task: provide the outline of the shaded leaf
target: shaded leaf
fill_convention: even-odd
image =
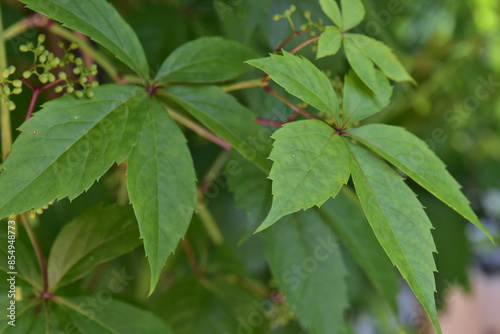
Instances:
[[[148,96],[144,88],[125,85],[103,85],[93,90],[95,96],[91,99],[81,100],[69,95],[44,104],[43,108],[19,128],[21,133],[13,145],[11,153],[3,166],[4,171],[0,174],[0,217],[23,212],[33,208],[37,209],[56,199],[67,197],[71,200],[86,190],[109,169],[113,163],[123,161],[129,153],[136,141],[144,120],[147,100]]]
[[[399,270],[422,305],[429,316],[436,330],[441,334],[434,298],[435,287],[434,276],[435,266],[433,254],[436,250],[430,230],[432,226],[416,196],[395,171],[382,161],[360,146],[348,142],[352,155],[352,176],[356,191],[367,218],[378,240],[393,263]]]
[[[392,87],[384,74],[378,70],[375,71],[375,79],[377,83],[378,90],[378,94],[376,94],[365,85],[355,72],[351,70],[345,78],[344,87],[343,106],[342,127],[362,120],[375,114],[384,108],[389,104],[392,93]]]
[[[164,62],[157,74],[156,78],[162,81],[173,82],[210,83],[224,81],[235,78],[249,69],[243,62],[256,56],[255,52],[246,46],[234,41],[224,39],[220,37],[203,37],[186,43],[170,54]]]
[[[491,238],[490,234],[484,227],[470,207],[469,202],[460,190],[461,187],[449,173],[444,164],[430,149],[426,143],[411,133],[400,127],[381,124],[370,124],[358,128],[349,130],[347,134],[357,141],[361,142],[390,162],[439,199],[477,226]]]
[[[98,206],[90,209],[63,227],[53,243],[48,261],[49,285],[50,290],[54,291],[59,287],[69,284],[91,272],[98,264],[108,261],[131,251],[141,244],[136,221],[131,207],[107,206]]]
[[[186,232],[197,204],[196,178],[192,159],[184,135],[162,105],[155,99],[151,99],[146,121],[142,130],[142,134],[129,157],[127,171],[127,183],[129,194],[138,222],[145,249],[152,271],[150,287],[150,294],[153,290],[168,257],[175,249],[180,239]]]
[[[317,59],[327,56],[336,54],[339,50],[341,46],[342,42],[342,36],[339,29],[333,26],[325,26],[325,31],[321,34],[321,38],[319,39],[318,44]]]
[[[145,78],[149,76],[149,69],[145,53],[135,33],[127,23],[123,19],[113,6],[106,1],[102,0],[87,0],[83,2],[78,1],[58,0],[23,0],[27,7],[62,23],[69,28],[79,31],[88,36],[108,50],[124,63],[135,71],[141,76]]]
[[[219,87],[213,86],[189,86],[178,85],[167,88],[161,91],[163,96],[179,105],[197,119],[215,134],[230,143],[234,149],[247,159],[253,162],[264,171],[270,170],[270,163],[266,158],[270,148],[270,142],[269,137],[264,130],[262,126],[255,122],[255,115],[248,109],[243,106],[231,95],[223,92]]]
[[[127,304],[118,300],[110,298],[104,306],[97,304],[98,308],[95,305],[95,297],[62,298],[58,297],[57,306],[63,314],[57,314],[65,320],[69,319],[72,326],[73,331],[78,330],[83,333],[118,334],[148,334],[153,333],[174,334],[170,327],[152,313]],[[64,325],[68,321],[63,321]]]
[[[285,89],[289,93],[299,98],[308,104],[319,110],[330,114],[337,117],[339,113],[338,99],[327,76],[308,60],[305,58],[291,54],[284,50],[282,55],[277,55],[271,54],[270,57],[251,60],[245,62],[260,69],[269,75],[274,81]]]
[[[326,202],[318,212],[333,229],[352,254],[374,286],[388,302],[394,312],[398,311],[396,299],[398,292],[398,284],[396,274],[390,261],[382,248],[378,242],[363,212],[358,200],[353,192],[345,186],[335,199],[331,199]]]
[[[348,299],[346,281],[347,272],[337,240],[331,229],[325,224],[315,210],[309,210],[285,217],[276,224],[263,233],[265,244],[265,254],[274,278],[286,297],[291,309],[295,312],[301,322],[312,334],[337,333],[343,328],[344,320],[344,312],[349,304]]]
[[[274,197],[272,207],[267,217],[256,231],[261,231],[270,226],[282,217],[286,215],[301,209],[305,210],[315,205],[319,207],[330,197],[335,197],[342,187],[348,181],[350,170],[350,159],[348,149],[344,142],[328,124],[318,120],[305,120],[286,124],[272,135],[275,140],[270,159],[274,161],[269,177],[273,181],[272,188]]]
[[[361,0],[341,0],[342,18],[342,31],[346,31],[358,25],[363,19],[365,15],[365,9]]]
[[[363,82],[374,92],[377,94],[379,89],[376,71],[374,67],[373,63],[369,57],[357,47],[356,43],[350,38],[345,37],[343,40],[344,49],[346,54],[347,59],[352,68]]]

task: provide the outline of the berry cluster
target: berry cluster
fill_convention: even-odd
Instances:
[[[10,76],[15,73],[16,70],[14,66],[10,66],[2,71],[0,81],[0,86],[2,87],[1,94],[3,100],[9,110],[13,111],[16,107],[14,102],[10,100],[10,95],[15,94],[16,95],[22,93],[22,81],[17,79],[10,79]]]
[[[98,86],[98,81],[89,82],[89,77],[97,75],[97,66],[94,64],[87,68],[82,58],[76,57],[72,51],[78,48],[78,44],[73,42],[66,49],[63,42],[59,42],[59,47],[64,50],[64,56],[62,60],[44,47],[45,35],[38,35],[36,47],[33,43],[23,44],[18,47],[21,52],[31,52],[34,56],[34,64],[31,69],[23,72],[23,78],[27,80],[34,76],[36,76],[41,84],[60,84],[55,87],[55,93],[61,93],[64,89],[68,93],[73,93],[76,97],[80,98],[85,95],[90,98],[94,94],[88,89]],[[70,70],[75,76],[69,77],[67,74]],[[81,89],[76,88],[81,87]]]

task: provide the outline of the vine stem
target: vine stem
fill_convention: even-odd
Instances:
[[[35,252],[40,268],[42,276],[43,284],[43,290],[41,293],[42,296],[45,296],[48,292],[48,273],[46,261],[43,251],[39,242],[25,213],[20,215],[23,224],[26,230],[31,243]]]
[[[197,277],[200,278],[204,276],[204,274],[201,268],[199,267],[194,251],[188,238],[187,237],[183,239],[180,240],[182,244],[188,260],[190,267]]]
[[[218,137],[214,134],[200,125],[189,119],[183,116],[169,108],[167,108],[169,113],[176,121],[190,129],[199,135],[209,140],[218,145],[226,150],[229,150],[233,147],[229,143],[222,139]]]
[[[25,120],[28,120],[32,116],[39,94],[43,91],[51,87],[52,87],[62,81],[61,79],[57,79],[53,82],[52,82],[40,87],[35,87],[29,83],[26,79],[23,78],[22,80],[33,92],[30,102],[28,110],[26,115]]]
[[[2,161],[4,161],[9,154],[12,143],[12,139],[11,120],[10,113],[5,102],[3,98],[0,97],[0,122],[1,142],[2,140],[1,147]],[[7,62],[5,48],[5,41],[4,43],[5,33],[3,27],[2,13],[1,4],[0,5],[0,69],[4,70],[3,69],[7,68]]]
[[[275,90],[273,89],[269,86],[267,86],[266,89],[269,93],[275,96],[291,108],[297,113],[311,119],[317,119],[322,120],[322,119],[316,116],[311,114],[303,109],[299,107]]]
[[[316,37],[311,38],[307,40],[300,44],[290,51],[291,54],[294,54],[305,47],[306,46],[320,39],[320,36],[316,36]]]
[[[253,87],[258,87],[262,85],[262,80],[260,79],[254,79],[252,80],[244,81],[224,86],[220,86],[224,92],[229,92]]]
[[[276,121],[260,118],[257,118],[254,120],[258,123],[265,125],[267,125],[275,127],[280,127],[284,124],[286,123],[282,122]]]

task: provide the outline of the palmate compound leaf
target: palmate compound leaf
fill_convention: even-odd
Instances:
[[[346,140],[352,155],[352,177],[356,191],[366,216],[378,240],[393,263],[401,273],[429,316],[436,330],[441,334],[434,298],[435,287],[434,274],[436,270],[433,254],[436,250],[430,230],[432,226],[422,206],[412,191],[404,182],[400,175],[384,162],[365,149]]]
[[[347,146],[333,128],[319,120],[304,120],[286,124],[272,135],[275,140],[270,159],[274,161],[269,177],[272,181],[273,201],[271,209],[267,217],[257,230],[259,232],[270,226],[282,217],[301,209],[305,210],[315,205],[319,207],[330,197],[335,197],[342,187],[348,180],[350,173],[350,156]]]
[[[258,68],[268,74],[274,81],[285,89],[289,93],[299,98],[308,104],[319,110],[338,118],[339,114],[339,105],[337,97],[327,76],[308,60],[305,58],[294,55],[283,50],[283,55],[273,55],[265,58],[250,60],[246,62],[251,65]]]
[[[81,1],[59,0],[23,0],[27,7],[62,23],[69,28],[79,31],[88,36],[108,50],[124,63],[138,73],[140,76],[145,78],[149,76],[149,69],[145,53],[141,45],[137,36],[130,26],[126,23],[114,7],[105,0],[89,0]]]
[[[361,0],[341,0],[342,24],[342,31],[346,31],[358,25],[363,19],[365,15],[365,9]]]
[[[13,145],[11,153],[3,165],[4,170],[0,175],[0,217],[21,213],[33,208],[37,209],[56,199],[67,197],[71,200],[86,190],[116,162],[120,163],[126,158],[136,141],[145,118],[148,95],[144,88],[127,85],[104,85],[94,89],[94,98],[81,100],[69,95],[44,104],[43,108],[19,128],[21,133]]]
[[[415,84],[414,80],[408,73],[389,47],[383,43],[365,35],[349,33],[344,35],[344,45],[347,58],[352,67],[363,81],[374,91],[378,91],[375,80],[375,71],[373,65],[374,63],[389,78],[398,82],[409,81]]]
[[[313,334],[340,333],[344,322],[344,311],[349,305],[346,280],[347,272],[339,245],[336,236],[319,214],[317,210],[312,209],[304,212],[295,213],[284,218],[263,233],[266,258],[279,287],[284,293],[291,308],[296,314],[300,322]]]
[[[115,258],[131,251],[142,243],[139,238],[139,232],[132,208],[128,206],[124,207],[116,206],[95,206],[65,225],[54,241],[48,261],[49,286],[50,291],[54,291],[59,287],[71,283],[89,273],[99,264]]]
[[[340,31],[337,27],[331,26],[327,26],[322,34],[320,40],[319,38],[318,44],[317,59],[327,56],[336,54],[339,51],[342,44],[342,36]]]
[[[150,294],[153,291],[168,257],[175,249],[180,239],[186,233],[194,210],[197,204],[196,178],[192,159],[184,135],[165,109],[155,97],[149,100],[150,105],[148,111],[144,110],[147,116],[141,135],[129,157],[127,171],[127,183],[129,194],[137,219],[146,254],[151,267],[151,273]]]
[[[320,4],[323,11],[333,22],[334,23],[340,28],[342,27],[342,17],[339,6],[335,0],[320,0]]]
[[[250,68],[244,64],[244,61],[257,56],[253,50],[235,41],[224,39],[220,37],[202,37],[193,41],[187,43],[181,46],[169,55],[162,65],[157,74],[157,79],[163,82],[177,82],[210,83],[224,81],[232,79],[249,70]]]
[[[470,207],[469,202],[460,190],[460,186],[447,170],[444,164],[427,145],[427,144],[411,133],[400,127],[381,124],[371,124],[347,131],[346,135],[365,145],[388,161],[406,174],[436,197],[477,226],[491,238],[490,234],[484,227]]]

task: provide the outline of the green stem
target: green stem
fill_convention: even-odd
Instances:
[[[116,82],[121,81],[118,71],[112,63],[101,53],[89,44],[86,40],[79,37],[70,31],[56,24],[52,24],[47,27],[49,31],[69,41],[78,43],[80,49],[84,52],[88,54],[99,66],[105,70],[112,79],[112,80]]]
[[[37,21],[39,21],[40,14],[34,14],[30,16],[22,19],[5,29],[2,38],[4,42],[16,36],[33,27],[37,25]],[[44,20],[48,22],[48,19]]]
[[[3,98],[0,98],[0,121],[1,143],[1,147],[2,161],[4,161],[9,154],[12,143],[12,137],[11,122],[10,113],[5,102]],[[7,63],[4,39],[4,33],[2,15],[1,4],[0,6],[0,70],[7,68]]]
[[[204,203],[199,203],[199,207],[197,213],[205,228],[208,234],[212,240],[215,245],[219,245],[223,243],[223,237],[213,217],[208,209]]]
[[[262,79],[258,78],[260,79],[255,79],[236,83],[227,85],[221,87],[224,92],[229,92],[248,88],[255,87],[260,87],[262,84]]]

